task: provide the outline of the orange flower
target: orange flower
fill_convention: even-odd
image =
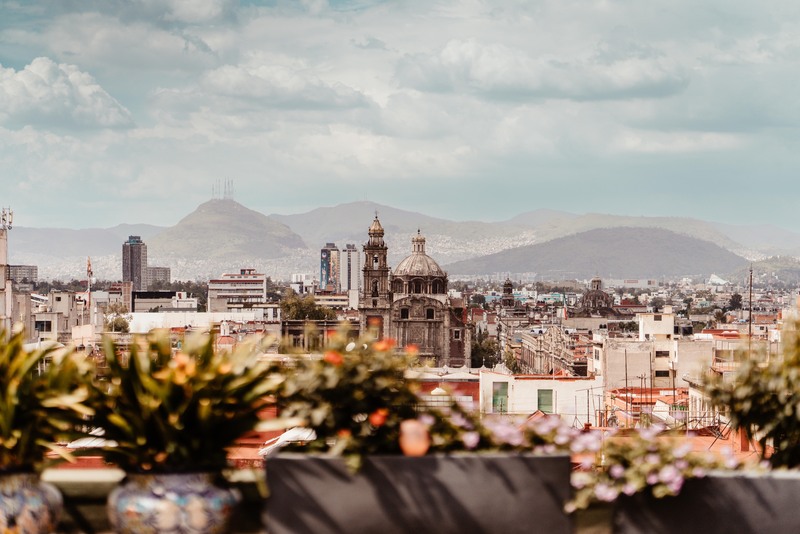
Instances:
[[[406,353],[413,356],[413,355],[417,355],[419,352],[419,346],[415,344],[410,344],[405,347],[405,349]]]
[[[350,430],[348,429],[340,429],[337,433],[337,437],[341,439],[345,439],[350,438],[352,434]]]
[[[344,361],[343,356],[339,353],[335,351],[329,351],[324,354],[323,359],[324,361],[337,366],[341,365]]]
[[[385,424],[389,411],[385,408],[379,408],[369,415],[369,423],[375,427],[379,427]]]
[[[381,340],[374,343],[373,347],[376,351],[383,352],[391,350],[396,344],[395,340],[390,338],[386,338]]]

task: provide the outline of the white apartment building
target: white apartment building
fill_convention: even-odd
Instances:
[[[208,293],[208,312],[244,311],[267,304],[266,292],[267,292],[266,275],[262,273],[257,273],[255,269],[245,268],[236,273],[226,273],[215,279],[209,280]]]

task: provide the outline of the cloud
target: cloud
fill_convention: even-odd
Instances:
[[[362,94],[339,83],[326,83],[313,75],[279,65],[264,65],[250,67],[227,65],[209,72],[203,76],[202,87],[213,94],[233,98],[256,99],[267,107],[302,108],[347,108],[364,106],[368,102]]]
[[[107,128],[131,127],[134,123],[129,111],[104,90],[91,75],[81,71],[74,65],[58,64],[46,57],[38,57],[20,71],[0,66],[0,123],[13,127],[28,125],[39,125],[47,127]]]
[[[688,84],[688,75],[672,61],[656,56],[647,57],[641,54],[632,54],[622,57],[610,57],[606,54],[594,53],[586,56],[566,57],[547,55],[536,57],[529,53],[498,43],[485,44],[475,39],[449,41],[439,53],[407,55],[399,64],[396,77],[403,84],[423,91],[442,92],[469,92],[485,99],[514,101],[549,98],[583,100],[617,99],[643,97],[648,98],[669,96],[682,91]]]

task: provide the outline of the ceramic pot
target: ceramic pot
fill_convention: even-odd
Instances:
[[[60,518],[63,506],[63,500],[61,494],[53,485],[41,481],[38,475],[33,473],[20,473],[0,473],[0,532],[23,532],[27,534],[45,533],[54,531]]]
[[[129,474],[123,482],[109,494],[108,503],[109,520],[115,532],[120,533],[142,534],[173,533],[178,534],[219,533],[228,532],[233,511],[242,498],[237,489],[224,487],[216,483],[220,478],[218,474],[206,473],[186,474]]]

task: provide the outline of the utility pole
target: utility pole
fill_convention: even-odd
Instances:
[[[11,332],[11,323],[13,302],[12,287],[8,280],[8,231],[12,229],[13,219],[13,211],[9,208],[3,208],[0,211],[0,328],[8,337]]]
[[[752,262],[749,271],[749,305],[748,346],[748,358],[752,358],[752,337],[753,315],[753,307],[752,303],[753,295],[753,273]]]

